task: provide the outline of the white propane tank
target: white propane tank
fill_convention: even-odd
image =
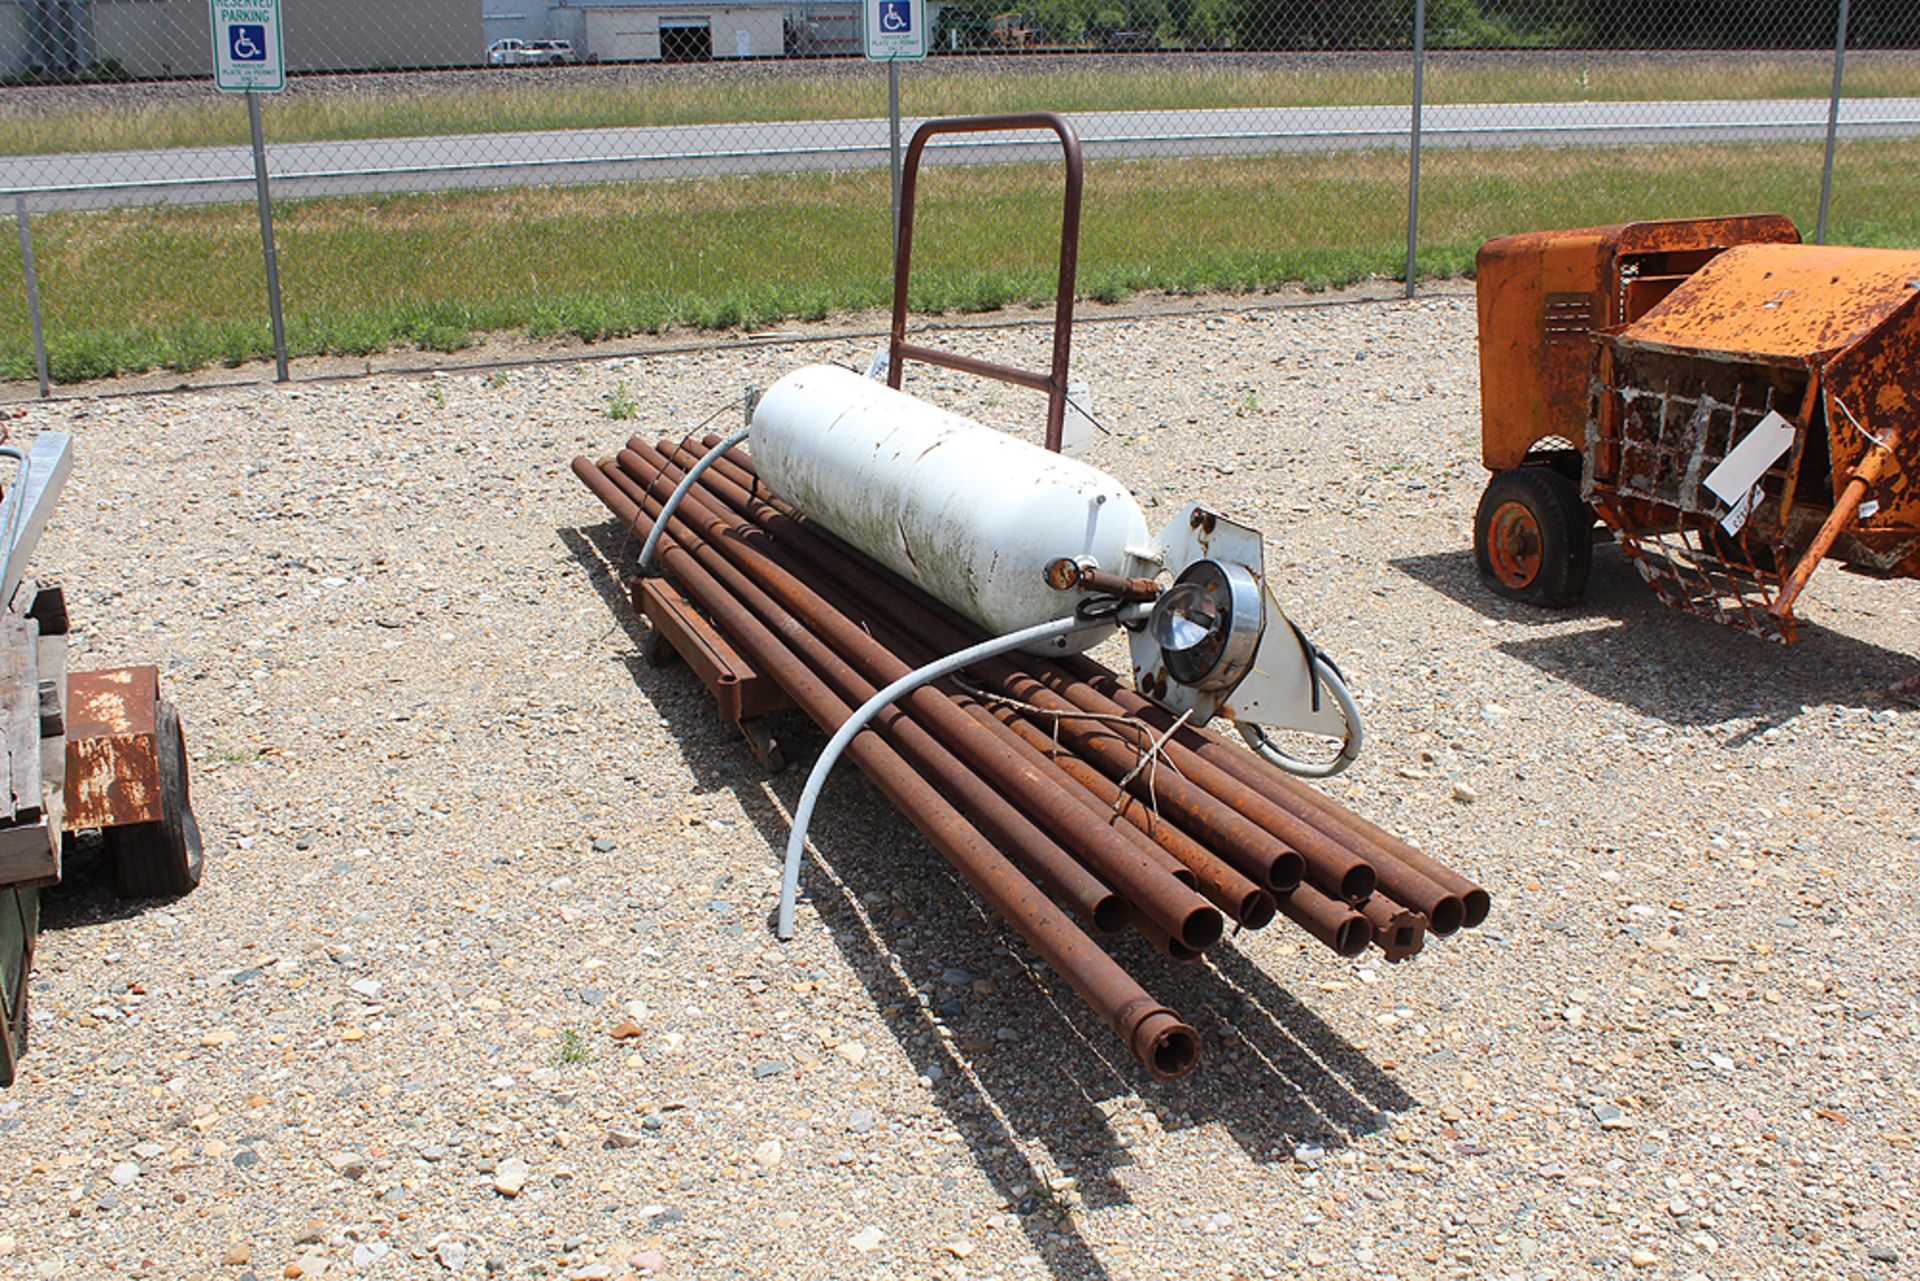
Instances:
[[[1091,557],[1104,571],[1127,573],[1133,553],[1150,542],[1145,516],[1126,486],[1095,468],[966,419],[836,366],[808,366],[785,376],[764,393],[753,414],[749,447],[759,476],[773,491],[847,542],[997,635],[1069,616],[1083,596],[1048,586],[1044,568],[1059,557]],[[1048,646],[1050,650],[1083,651],[1111,632],[1111,624],[1102,624]]]

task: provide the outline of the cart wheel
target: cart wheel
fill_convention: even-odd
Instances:
[[[159,821],[102,829],[102,839],[113,861],[115,892],[122,897],[169,897],[185,894],[197,886],[202,875],[203,853],[201,836],[191,805],[185,744],[177,713],[171,703],[163,699],[157,705],[155,734],[162,817]]]
[[[1574,482],[1557,470],[1546,466],[1527,465],[1494,474],[1481,498],[1475,517],[1475,557],[1479,574],[1491,589],[1502,596],[1560,609],[1576,603],[1584,593],[1591,563],[1591,519]]]

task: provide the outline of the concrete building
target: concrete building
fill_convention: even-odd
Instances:
[[[116,64],[136,78],[211,75],[210,5],[204,0],[0,0],[0,76],[72,73],[97,64]],[[350,70],[476,65],[485,61],[481,0],[283,0],[284,46],[289,71]]]

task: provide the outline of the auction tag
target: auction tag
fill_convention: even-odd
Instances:
[[[1796,432],[1795,425],[1777,411],[1771,411],[1735,446],[1705,479],[1705,486],[1726,503],[1737,506],[1747,498],[1762,476],[1793,444]]]
[[[1069,380],[1062,428],[1061,455],[1068,457],[1081,457],[1092,447],[1098,428],[1092,417],[1093,402],[1089,385],[1082,380]]]

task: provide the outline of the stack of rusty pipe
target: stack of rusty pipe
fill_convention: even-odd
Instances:
[[[874,784],[1115,1031],[1141,1065],[1161,1080],[1185,1076],[1199,1061],[1199,1037],[1128,975],[1089,935],[1135,930],[1170,958],[1192,960],[1221,939],[1228,923],[1255,930],[1282,914],[1344,957],[1376,945],[1394,962],[1420,951],[1428,932],[1443,936],[1486,917],[1486,891],[1211,731],[1179,723],[1087,657],[1053,660],[1022,654],[989,661],[903,697],[852,740],[847,754]],[[976,627],[812,523],[760,484],[747,454],[736,448],[703,475],[671,518],[660,545],[659,568],[738,650],[825,731],[835,730],[874,692],[923,663],[979,641]],[[648,442],[635,438],[613,459],[574,459],[574,473],[636,537],[644,538],[685,471],[718,441]]]

